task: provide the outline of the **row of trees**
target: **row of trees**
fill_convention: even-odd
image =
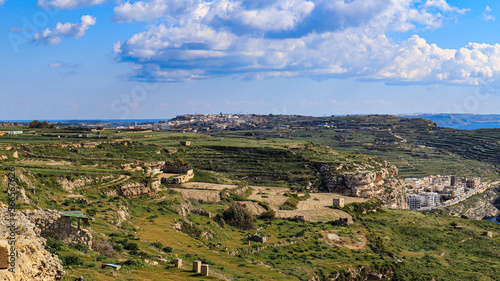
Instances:
[[[37,120],[33,120],[35,121],[30,122],[29,127],[32,128],[55,128],[55,125],[50,123],[46,121],[41,122]]]

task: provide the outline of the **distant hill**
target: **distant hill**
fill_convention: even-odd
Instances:
[[[466,129],[470,130],[472,129],[495,128],[500,128],[500,115],[496,114],[485,115],[469,114],[448,114],[444,113],[434,114],[419,114],[399,115],[400,117],[417,118],[423,118],[435,122],[438,126],[459,129]]]

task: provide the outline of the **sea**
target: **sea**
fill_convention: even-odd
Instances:
[[[75,119],[69,120],[70,119],[50,120],[45,120],[51,123],[62,124],[72,125],[83,124],[108,124],[121,125],[131,123],[132,125],[135,121],[138,124],[158,123],[160,121],[167,121],[171,119],[169,117],[165,119],[101,119],[85,119],[79,120]],[[34,120],[0,120],[1,122],[24,123],[28,123]],[[41,119],[38,121],[46,121]]]
[[[493,122],[489,123],[485,122],[486,123],[474,123],[466,125],[439,125],[437,126],[444,127],[457,129],[466,130],[485,129],[500,128],[500,123],[498,122]]]
[[[494,218],[487,218],[483,220],[491,221],[495,222],[500,223],[500,221],[498,219],[500,218],[496,217],[492,217]]]

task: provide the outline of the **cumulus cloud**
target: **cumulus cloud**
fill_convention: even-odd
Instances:
[[[62,9],[74,9],[80,7],[86,7],[101,4],[105,2],[107,0],[38,0],[38,6],[43,7],[54,7]]]
[[[483,19],[486,21],[495,21],[495,17],[489,13],[492,11],[490,7],[488,6],[487,5],[483,14]]]
[[[61,69],[61,68],[74,69],[79,67],[81,65],[79,64],[70,64],[62,62],[56,61],[58,62],[51,62],[49,65],[50,68]]]
[[[470,44],[459,49],[443,49],[416,35],[411,36],[406,40],[395,42],[385,35],[389,32],[407,32],[416,30],[440,28],[448,20],[468,11],[450,5],[444,0],[276,0],[272,1],[256,0],[214,0],[210,2],[202,0],[150,0],[131,3],[127,2],[115,8],[115,20],[123,22],[140,21],[151,23],[146,30],[114,45],[114,51],[117,61],[136,64],[130,79],[162,81],[181,81],[231,75],[244,79],[260,79],[272,77],[311,77],[317,79],[351,77],[386,81],[393,83],[428,83],[477,84],[480,79],[488,80],[500,78],[500,45]]]
[[[78,39],[84,35],[87,30],[97,22],[95,17],[87,15],[81,17],[81,23],[57,23],[56,28],[52,30],[48,28],[39,33],[36,33],[32,39],[33,41],[51,45],[57,45],[62,42],[61,36]]]

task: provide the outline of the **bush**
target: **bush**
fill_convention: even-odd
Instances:
[[[122,265],[137,268],[143,267],[147,264],[142,260],[138,259],[130,259],[125,261],[118,264]]]
[[[92,241],[92,246],[93,250],[107,257],[112,257],[115,253],[115,247],[110,244],[105,238],[99,235],[94,235]],[[119,244],[120,249],[121,251],[121,247]]]
[[[60,241],[54,239],[50,237],[47,237],[46,242],[46,246],[50,247],[50,250],[53,251],[58,251],[66,249],[65,248],[65,244]]]
[[[247,209],[240,206],[236,204],[232,204],[229,208],[222,213],[222,217],[227,224],[246,230],[251,229],[256,229],[255,223],[255,219]]]
[[[152,246],[158,249],[162,249],[163,247],[162,243],[157,241],[158,242],[155,242],[151,243]]]
[[[76,255],[60,255],[59,258],[61,259],[63,266],[71,266],[82,265],[84,264],[80,257]]]
[[[167,247],[169,246],[162,248],[162,252],[163,251],[167,253],[173,253],[175,250],[171,247]]]
[[[275,219],[276,217],[275,211],[272,209],[262,213],[259,217],[259,219],[264,220],[268,220],[270,221]]]
[[[88,251],[88,246],[83,244],[77,243],[78,244],[74,244],[70,245],[70,248],[72,248],[82,252],[87,253]]]

